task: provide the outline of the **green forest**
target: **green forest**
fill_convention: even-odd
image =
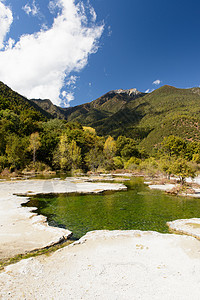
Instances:
[[[190,103],[188,107],[184,106],[188,101],[186,95],[194,95],[193,101],[197,101],[200,97],[196,89],[194,94],[187,91],[181,96],[180,91],[172,93],[172,89],[164,89],[158,90],[149,95],[143,95],[134,100],[137,107],[147,98],[152,109],[151,113],[147,112],[142,121],[142,125],[133,126],[131,136],[130,129],[124,131],[127,115],[121,126],[114,124],[119,133],[112,136],[108,129],[105,135],[99,134],[97,129],[89,124],[81,124],[76,121],[62,118],[56,118],[32,101],[30,101],[18,94],[2,83],[0,83],[0,171],[2,175],[11,173],[48,172],[66,172],[79,173],[94,172],[127,171],[154,176],[162,174],[167,177],[178,175],[183,183],[186,176],[194,176],[198,171],[200,160],[200,149],[197,107],[194,102]],[[166,105],[156,106],[160,94],[160,101],[164,96]],[[130,118],[141,118],[141,113],[137,115],[137,109]],[[121,107],[128,103],[120,97]],[[174,112],[170,103],[172,97],[174,101]],[[165,118],[161,118],[162,109],[165,111]],[[112,100],[111,95],[107,101]],[[166,110],[169,106],[167,116]]]

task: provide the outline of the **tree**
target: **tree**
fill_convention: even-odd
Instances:
[[[179,176],[180,180],[181,180],[181,184],[184,184],[185,182],[185,178],[188,177],[195,177],[195,172],[194,170],[185,159],[179,158],[171,165],[170,170],[172,171],[170,172],[177,176]]]
[[[80,168],[82,160],[80,147],[77,146],[76,141],[72,140],[69,144],[68,137],[66,134],[62,134],[60,138],[60,141],[56,150],[54,153],[54,164],[62,170],[68,170]]]
[[[8,109],[4,110],[0,110],[0,124],[1,130],[6,132],[8,135],[8,131],[10,133],[14,133],[19,134],[19,116],[12,111]]]
[[[71,159],[69,153],[69,146],[67,134],[66,136],[65,134],[60,136],[60,141],[59,141],[57,149],[54,152],[54,158],[53,156],[54,165],[62,170],[69,170],[71,165]]]
[[[53,119],[41,124],[41,129],[42,133],[40,134],[41,140],[41,145],[39,149],[37,154],[41,161],[45,162],[46,163],[51,166],[52,166],[54,152],[60,140],[60,137],[62,133],[66,128],[66,121],[57,119]]]
[[[121,152],[122,157],[126,160],[128,160],[132,157],[135,157],[140,158],[140,154],[138,150],[135,145],[134,141],[132,141],[128,144],[126,144]]]
[[[127,138],[124,136],[119,136],[116,141],[116,154],[117,156],[121,156],[121,152],[126,144],[128,143],[128,138]]]
[[[125,164],[125,169],[133,170],[138,169],[139,166],[141,162],[141,159],[135,157],[131,157]]]
[[[194,155],[193,153],[192,161],[198,164],[200,163],[200,154],[199,153],[195,153]]]
[[[6,133],[0,126],[0,155],[4,155],[5,154],[6,144]]]
[[[0,156],[0,173],[3,169],[4,171],[4,169],[7,165],[7,160],[6,156]]]
[[[171,166],[173,165],[175,160],[171,157],[166,157],[168,156],[161,158],[159,161],[159,165],[158,165],[162,172],[164,172],[167,176],[169,180],[172,173],[172,169]]]
[[[80,147],[77,146],[76,141],[72,140],[72,141],[69,146],[69,150],[71,158],[71,167],[73,170],[77,169],[81,167],[81,163],[82,159],[81,155],[81,151]]]
[[[23,110],[20,115],[19,129],[18,134],[23,135],[27,135],[27,136],[33,133],[38,131],[39,129],[39,115],[37,112],[30,110]]]
[[[116,143],[112,137],[110,135],[106,140],[104,146],[104,152],[107,158],[113,158],[116,152]]]
[[[187,144],[182,138],[171,135],[172,136],[165,137],[162,143],[161,142],[161,147],[160,152],[163,154],[170,156],[175,156],[177,157],[184,156]]]
[[[124,136],[119,136],[116,142],[116,146],[117,150],[116,154],[119,156],[122,156],[124,160],[128,160],[132,157],[135,157],[140,158],[141,156],[141,155],[136,146],[136,142],[135,140],[131,138],[127,138]]]
[[[92,134],[95,135],[96,135],[96,130],[95,129],[91,127],[83,126],[83,130],[86,131],[87,131]]]
[[[85,159],[88,169],[94,171],[99,168],[97,167],[103,166],[104,162],[103,145],[102,140],[96,140],[96,142],[93,148],[86,154]]]
[[[124,168],[124,164],[123,159],[119,156],[117,156],[113,158],[115,168],[118,169],[123,169]]]
[[[157,174],[158,170],[158,165],[156,160],[154,159],[156,158],[151,157],[145,160],[140,163],[140,169],[145,171],[149,176],[153,177]]]
[[[114,164],[113,157],[115,156],[116,150],[116,143],[112,137],[110,135],[106,140],[105,142],[103,151],[104,155],[104,161],[103,165],[106,170],[112,170],[114,168]]]
[[[36,152],[40,147],[41,146],[40,137],[38,132],[34,132],[36,133],[32,133],[30,137],[30,141],[29,150],[32,150],[33,152],[33,163],[35,163],[36,159]]]
[[[11,169],[14,168],[19,168],[24,166],[26,162],[27,141],[27,138],[21,138],[15,134],[12,134],[8,136],[6,140],[6,150],[5,152],[7,156],[8,164],[9,164]]]

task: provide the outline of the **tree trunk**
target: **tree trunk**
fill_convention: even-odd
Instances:
[[[35,165],[36,157],[36,149],[34,147],[33,152],[33,162]]]

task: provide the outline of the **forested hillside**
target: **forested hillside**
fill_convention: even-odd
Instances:
[[[51,118],[51,115],[40,107],[17,93],[0,81],[0,110],[5,110],[7,109],[18,115],[25,114],[30,114],[35,116],[35,119],[39,120],[43,120],[47,118]]]
[[[98,134],[103,135],[109,134],[115,137],[122,135],[133,138],[141,142],[141,146],[149,151],[166,136],[173,134],[188,140],[199,140],[200,138],[199,124],[200,100],[199,89],[179,89],[168,86],[164,86],[145,96],[129,101],[119,110],[103,120],[90,123],[88,124],[95,128]]]
[[[54,106],[50,100],[38,100],[30,101],[16,93],[0,82],[0,172],[9,172],[16,171],[25,172],[54,170],[63,172],[80,170],[78,172],[94,171],[103,172],[118,169],[125,169],[140,172],[146,172],[151,175],[158,172],[162,172],[169,175],[177,174],[184,179],[188,174],[192,175],[198,168],[200,161],[200,137],[199,122],[200,100],[200,89],[196,88],[184,90],[168,86],[164,86],[149,94],[143,94],[134,89],[111,91],[93,102],[66,109]]]
[[[112,91],[97,99],[89,103],[65,109],[61,109],[62,113],[57,115],[59,118],[63,118],[69,121],[76,121],[85,126],[89,126],[95,128],[97,134],[104,136],[111,135],[116,138],[121,135],[135,139],[139,144],[149,152],[156,145],[161,142],[165,136],[173,135],[177,135],[187,140],[199,141],[200,137],[199,125],[200,97],[200,88],[184,89],[179,89],[169,86],[164,86],[148,94],[137,92],[131,94],[128,90],[122,90]],[[34,101],[45,109],[45,103]],[[52,112],[52,109],[47,111]]]
[[[127,103],[140,97],[144,96],[146,94],[140,92],[135,89],[129,90],[121,90],[111,91],[100,97],[92,102],[83,104],[78,106],[66,108],[62,108],[52,104],[50,100],[32,99],[33,102],[51,114],[55,117],[60,119],[64,119],[70,121],[76,121],[84,125],[90,125],[94,123],[99,120],[104,120],[121,110],[125,107]]]

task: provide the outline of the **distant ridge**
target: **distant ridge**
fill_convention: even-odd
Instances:
[[[55,117],[63,119],[77,121],[81,123],[86,125],[90,122],[95,122],[99,120],[103,119],[112,114],[118,111],[128,102],[137,98],[145,95],[145,93],[141,93],[136,88],[124,90],[123,89],[115,90],[110,91],[97,99],[89,103],[87,103],[73,107],[66,108],[62,108],[55,105],[49,100],[45,99],[46,100],[36,99],[31,99],[31,101],[39,106],[51,114]]]
[[[31,99],[30,102],[39,107],[43,110],[49,113],[53,118],[64,119],[65,119],[65,109],[62,108],[55,105],[50,101],[52,100],[46,99]]]

